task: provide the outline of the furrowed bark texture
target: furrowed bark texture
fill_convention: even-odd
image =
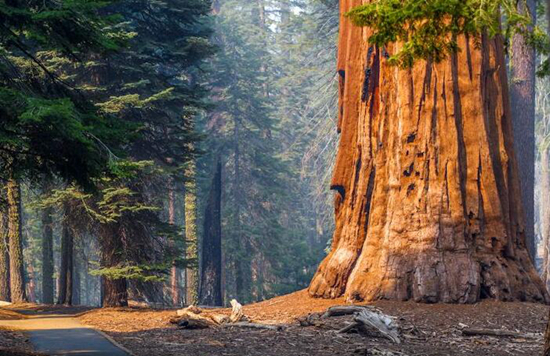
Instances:
[[[196,184],[196,168],[194,160],[188,168],[186,173],[185,194],[185,237],[186,259],[190,264],[186,269],[186,303],[189,305],[196,305],[198,301],[198,262],[198,250],[197,227],[196,223],[197,217],[196,209],[197,207]]]
[[[61,245],[61,261],[59,273],[59,292],[57,304],[72,305],[73,289],[73,274],[74,270],[73,265],[73,249],[74,242],[73,235],[66,221],[63,222]],[[66,213],[64,219],[68,218]]]
[[[174,262],[171,268],[171,283],[170,281],[171,289],[172,303],[174,306],[178,306],[182,303],[180,303],[179,283],[178,276],[179,272],[175,262]],[[173,187],[173,182],[171,182],[168,198],[168,221],[170,225],[175,225],[175,207],[176,201],[175,191]]]
[[[534,219],[535,213],[535,196],[534,192],[535,188],[535,93],[536,71],[536,58],[535,51],[522,34],[515,34],[512,40],[511,73],[510,90],[512,106],[513,128],[515,148],[518,159],[521,192],[524,212],[525,212],[525,231],[528,250],[532,258],[536,258],[535,225]],[[518,1],[518,12],[532,14],[532,19],[536,19],[536,4],[535,0]]]
[[[222,193],[221,170],[221,163],[218,161],[215,175],[213,179],[205,212],[204,223],[204,235],[202,245],[202,256],[200,292],[199,300],[202,305],[219,306],[223,306],[222,281],[222,258],[221,227],[221,197]]]
[[[6,185],[8,209],[8,236],[10,263],[10,286],[12,302],[16,303],[27,302],[24,275],[22,228],[21,195],[21,191],[19,183],[14,179],[10,179]]]
[[[42,303],[47,304],[53,304],[54,298],[54,278],[53,280],[54,268],[53,243],[53,221],[52,217],[53,213],[53,208],[49,207],[43,210],[42,215],[42,232],[43,230],[42,239]]]
[[[0,211],[0,301],[4,301],[11,302],[10,283],[10,274],[9,263],[10,265],[8,250],[8,222],[7,209],[1,208]]]
[[[534,268],[525,245],[525,231],[516,159],[514,154],[506,72],[501,38],[480,38],[480,47],[476,46],[473,39],[459,38],[460,52],[439,64],[420,62],[408,71],[387,65],[387,55],[395,52],[400,44],[378,49],[368,44],[369,29],[352,26],[346,17],[342,17],[338,61],[340,80],[340,109],[339,128],[341,138],[332,185],[335,191],[336,228],[331,252],[320,266],[309,287],[312,296],[332,298],[344,295],[351,301],[369,301],[378,299],[411,300],[426,302],[472,303],[484,298],[508,300],[548,301],[548,295]],[[362,3],[357,0],[341,0],[341,14]]]
[[[101,254],[101,268],[116,268],[120,267],[123,260],[124,245],[127,240],[125,234],[117,223],[105,224],[100,228],[100,238],[99,238]],[[102,307],[128,307],[128,283],[126,278],[119,278],[115,279],[110,276],[105,275],[101,277],[102,283],[101,293]]]

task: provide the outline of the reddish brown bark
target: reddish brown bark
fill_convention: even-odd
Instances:
[[[548,295],[534,268],[525,245],[525,230],[511,127],[506,71],[501,38],[480,38],[480,47],[471,39],[459,38],[460,52],[438,65],[420,61],[411,70],[402,70],[388,65],[386,57],[398,49],[399,44],[377,49],[366,42],[370,29],[353,26],[342,16],[338,68],[341,78],[339,130],[341,138],[332,185],[336,192],[336,228],[331,252],[322,263],[309,288],[313,296],[334,298],[343,295],[353,301],[384,299],[468,303],[483,299],[548,301]],[[342,14],[361,4],[361,0],[341,0]]]
[[[14,179],[10,179],[6,185],[6,190],[8,210],[8,231],[10,283],[11,301],[15,303],[27,302],[24,274],[23,249],[21,195],[21,190],[19,182]]]

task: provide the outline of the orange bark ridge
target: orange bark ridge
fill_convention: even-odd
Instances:
[[[429,302],[472,303],[487,298],[509,301],[527,301],[548,302],[549,298],[528,254],[525,244],[525,229],[511,127],[511,114],[502,39],[482,36],[478,47],[473,39],[459,38],[460,52],[439,64],[421,61],[408,71],[388,65],[387,56],[398,49],[399,44],[380,49],[367,43],[370,29],[352,26],[347,18],[342,16],[339,42],[338,71],[340,75],[340,115],[338,127],[341,138],[332,185],[335,191],[336,227],[331,252],[322,263],[309,288],[309,293],[314,297],[334,298],[343,296],[350,301],[369,301],[383,299]],[[341,14],[360,4],[361,0],[341,0]]]

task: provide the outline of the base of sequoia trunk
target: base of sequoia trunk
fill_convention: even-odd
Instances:
[[[326,259],[309,287],[310,296],[326,298],[335,298],[344,295],[349,302],[361,302],[387,299],[403,301],[412,300],[417,302],[434,303],[438,302],[451,303],[474,303],[482,299],[489,298],[504,301],[523,301],[549,303],[550,299],[534,269],[530,268],[531,262],[526,250],[514,259],[491,256],[473,256],[467,253],[426,252],[416,256],[405,255],[397,256],[385,256],[383,265],[369,271],[353,271],[346,283],[339,283],[346,279],[341,273],[338,259]]]

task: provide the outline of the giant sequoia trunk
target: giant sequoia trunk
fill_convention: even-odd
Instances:
[[[8,211],[8,238],[10,262],[10,289],[12,302],[19,303],[27,301],[24,276],[23,250],[22,231],[21,191],[19,183],[15,179],[11,179],[6,184]]]
[[[387,299],[433,302],[471,303],[483,298],[506,300],[549,301],[547,293],[533,266],[525,244],[525,229],[513,143],[505,63],[501,38],[482,37],[478,46],[473,39],[459,38],[461,51],[439,64],[420,62],[408,71],[387,65],[387,54],[395,52],[399,44],[377,49],[366,42],[370,29],[352,26],[347,18],[342,17],[339,45],[338,70],[341,80],[339,129],[341,138],[332,185],[336,192],[336,228],[331,251],[312,280],[309,291],[313,296],[334,298],[343,295],[352,301]],[[359,0],[341,0],[341,12],[345,13],[363,2]]]
[[[221,173],[221,163],[218,161],[215,174],[212,183],[204,217],[204,234],[202,246],[202,258],[200,292],[199,300],[202,305],[220,306],[223,305],[222,283],[222,254],[221,231],[221,196],[222,192]]]

